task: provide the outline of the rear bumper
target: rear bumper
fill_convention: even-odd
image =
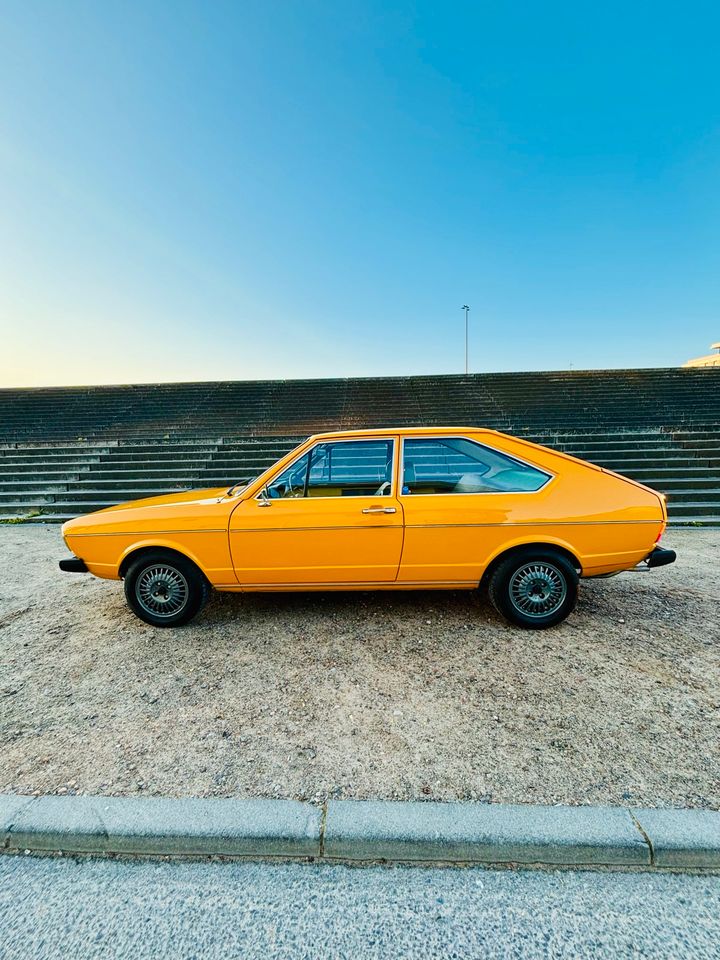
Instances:
[[[650,569],[673,563],[676,559],[676,551],[659,547],[655,547],[646,559],[637,567],[643,570],[643,568]]]
[[[61,571],[67,572],[84,573],[89,571],[84,561],[78,558],[74,557],[72,558],[63,559],[59,561],[59,567]]]

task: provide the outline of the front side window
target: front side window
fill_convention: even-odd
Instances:
[[[500,452],[463,437],[417,438],[403,440],[403,494],[429,494],[523,492],[537,491],[550,479],[550,475]]]
[[[370,440],[364,441],[320,442],[272,481],[265,490],[270,499],[288,498],[359,496],[384,496],[390,494],[392,485],[393,440]]]
[[[263,492],[271,499],[286,499],[303,497],[306,483],[309,453],[306,453],[270,482]]]

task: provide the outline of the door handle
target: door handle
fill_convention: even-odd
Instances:
[[[396,508],[394,507],[373,506],[371,507],[361,509],[363,514],[396,514]]]

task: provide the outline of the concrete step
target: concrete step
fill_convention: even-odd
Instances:
[[[184,469],[193,470],[211,468],[219,466],[224,469],[248,465],[259,465],[265,468],[277,462],[280,457],[262,457],[247,455],[246,457],[208,458],[201,458],[168,460],[148,459],[137,461],[129,461],[118,459],[104,460],[92,465],[91,469],[95,472],[122,470],[129,472],[143,472],[149,469],[175,471]]]
[[[22,503],[32,506],[59,503],[82,505],[88,503],[102,502],[106,505],[126,502],[156,496],[181,492],[191,488],[186,486],[180,488],[165,486],[154,489],[131,488],[121,489],[74,489],[54,493],[46,491],[36,491],[22,496]],[[0,493],[0,505],[20,503],[20,499],[13,493]]]
[[[667,493],[668,497],[668,502],[673,508],[679,504],[702,502],[708,504],[720,504],[720,487],[709,488],[671,491],[660,490],[659,492]]]
[[[280,454],[276,456],[259,456],[248,452],[244,457],[239,454],[234,454],[226,456],[216,456],[205,462],[208,467],[221,466],[224,468],[228,466],[240,466],[244,464],[261,464],[265,466],[270,466],[282,458],[285,454]]]
[[[203,469],[210,461],[209,457],[189,456],[185,457],[170,458],[146,457],[131,461],[121,457],[113,458],[105,458],[92,468],[94,474],[109,470],[143,473],[147,470],[166,470],[172,472],[187,470],[196,470]]]
[[[720,516],[710,516],[698,514],[693,514],[692,516],[682,517],[673,517],[668,519],[668,526],[673,527],[720,527]]]
[[[44,470],[24,471],[20,472],[16,471],[0,471],[0,482],[10,482],[23,477],[46,480],[50,482],[77,479],[90,474],[89,469],[70,469],[66,470]]]
[[[668,512],[669,516],[672,520],[681,519],[693,519],[697,517],[714,517],[720,519],[720,502],[711,502],[709,503],[702,499],[696,498],[696,500],[679,503],[673,500],[668,503]]]
[[[239,463],[219,464],[208,463],[198,464],[179,464],[171,468],[160,466],[153,464],[143,469],[135,468],[123,468],[115,469],[115,465],[89,470],[90,476],[105,479],[112,479],[118,476],[167,477],[203,475],[208,472],[218,472],[229,473],[253,471],[256,475],[270,467],[275,461],[267,463],[260,463],[249,461]]]
[[[187,489],[196,486],[207,486],[207,480],[199,477],[174,478],[171,482],[166,479],[148,479],[140,477],[118,480],[99,480],[95,478],[87,478],[74,481],[60,481],[49,483],[42,481],[16,481],[0,482],[0,496],[29,496],[40,494],[56,495],[60,493],[76,494],[87,490],[98,491],[156,491],[161,492],[169,490]]]
[[[701,440],[707,440],[720,442],[720,427],[714,430],[696,431],[670,431],[668,434],[674,441],[682,443],[686,441]]]
[[[521,434],[550,426],[562,430],[573,428],[581,430],[596,427],[599,423],[614,431],[622,429],[636,429],[647,425],[648,416],[644,414],[631,420],[626,416],[610,419],[598,411],[591,412],[583,420],[570,417],[565,413],[516,416],[508,420],[496,417],[480,416],[452,409],[448,414],[440,416],[403,417],[391,416],[384,418],[373,417],[371,421],[365,419],[354,421],[337,421],[324,418],[313,421],[305,420],[299,427],[298,433],[303,436],[331,429],[353,429],[367,426],[372,427],[411,426],[421,423],[443,425],[458,423],[466,423],[494,428],[510,433]],[[64,439],[50,427],[40,426],[35,429],[11,433],[4,429],[2,438],[6,441],[21,441],[29,438]],[[252,431],[255,425],[250,422],[238,425],[230,418],[212,424],[206,422],[200,425],[207,430],[220,434],[230,432]],[[720,411],[710,414],[702,420],[695,420],[693,425],[712,427],[720,418]],[[129,438],[129,432],[123,433],[107,428],[105,435],[121,441]],[[271,432],[274,423],[268,421],[265,425],[266,432]],[[185,431],[190,435],[197,433],[197,426]],[[136,430],[136,438],[149,435]]]
[[[152,447],[138,451],[131,448],[122,447],[101,456],[101,462],[121,461],[132,462],[141,462],[146,459],[161,460],[204,460],[213,456],[216,448],[204,446],[185,447],[183,444],[176,447]]]
[[[197,450],[161,450],[155,449],[141,454],[127,454],[122,449],[113,454],[100,457],[99,462],[104,465],[115,464],[121,464],[130,466],[152,462],[160,464],[167,463],[205,463],[214,455],[211,451]]]
[[[0,463],[8,462],[29,463],[34,463],[39,460],[53,461],[94,459],[108,453],[109,447],[91,447],[11,447],[0,451]]]
[[[152,462],[147,465],[105,464],[98,465],[82,472],[93,477],[104,478],[111,478],[117,475],[135,476],[140,477],[191,475],[201,474],[208,471],[237,472],[253,471],[257,474],[265,470],[277,461],[272,460],[267,462],[247,461],[222,463],[204,462],[175,462],[165,465]]]
[[[45,470],[41,469],[0,471],[0,485],[15,482],[19,483],[41,481],[52,483],[91,480],[140,479],[163,479],[176,481],[177,479],[199,477],[209,473],[232,476],[237,474],[257,476],[272,465],[273,461],[265,464],[248,462],[223,464],[193,463],[178,463],[171,466],[152,464],[146,467],[139,466],[102,469],[85,466],[56,470]]]
[[[171,476],[197,473],[203,470],[204,464],[188,464],[182,463],[172,468],[153,465],[145,469],[137,466],[129,469],[120,468],[116,470],[101,464],[92,466],[76,467],[60,470],[36,468],[30,471],[0,471],[0,481],[16,478],[59,479],[70,477],[91,476],[101,478],[111,479],[116,476]]]
[[[677,457],[673,456],[658,459],[649,457],[608,458],[604,457],[591,461],[597,465],[621,473],[631,472],[636,470],[651,469],[683,468],[702,467],[716,469],[720,469],[720,457]]]
[[[53,503],[43,502],[38,504],[25,502],[24,498],[22,501],[0,503],[0,518],[23,517],[30,513],[35,514],[38,520],[44,514],[59,515],[68,518],[112,506],[120,501],[114,500],[98,501],[94,503],[84,503],[80,508],[76,502],[64,503],[57,501]]]
[[[708,483],[715,485],[719,484],[718,477],[720,473],[717,469],[711,470],[699,470],[693,473],[689,468],[681,471],[660,473],[656,471],[620,470],[613,470],[612,472],[647,486],[662,489],[669,484],[683,487],[696,488],[699,484]]]
[[[62,455],[20,456],[0,456],[0,469],[22,468],[33,469],[40,465],[51,466],[55,469],[61,469],[68,465],[97,463],[101,461],[102,454],[87,453],[74,456]]]
[[[656,468],[644,470],[630,468],[610,467],[604,464],[602,468],[648,486],[656,486],[670,480],[677,479],[691,479],[695,476],[699,479],[716,476],[719,468],[702,468],[695,471],[690,468],[682,468],[678,470],[662,471]]]
[[[690,445],[694,448],[694,444],[689,440],[683,443],[665,435],[661,435],[651,438],[637,438],[624,436],[620,437],[606,433],[604,440],[590,439],[583,437],[562,436],[550,439],[555,446],[560,444],[578,449],[616,449],[620,450],[635,449],[670,449],[683,448]],[[709,441],[697,441],[698,449],[702,449]],[[720,436],[716,442],[720,444]]]
[[[573,446],[564,446],[553,448],[589,462],[608,461],[623,461],[629,459],[641,459],[658,461],[670,458],[678,457],[682,458],[707,457],[708,453],[704,451],[693,451],[679,447],[659,447],[652,449],[631,446],[624,449],[612,448],[580,448]],[[720,448],[717,448],[716,455],[720,456]]]
[[[42,462],[34,464],[7,464],[0,460],[0,476],[35,476],[71,474],[90,471],[99,461],[87,460],[89,461],[65,462]]]
[[[67,509],[82,513],[128,501],[140,499],[153,494],[139,494],[130,490],[126,494],[113,496],[107,493],[100,493],[96,491],[91,497],[66,493],[59,493],[55,495],[48,493],[38,493],[20,497],[0,494],[0,514],[4,514],[20,508],[27,510],[41,509],[45,507],[57,504],[63,504]],[[172,491],[160,491],[159,495]]]
[[[680,438],[712,439],[720,435],[720,426],[714,430],[706,430],[701,428],[696,430],[671,430],[661,427],[624,428],[614,431],[606,429],[598,430],[595,424],[582,431],[574,428],[564,428],[542,429],[527,435],[524,431],[518,431],[519,435],[542,442],[555,437],[591,442],[616,439],[620,440],[645,439],[665,439],[671,442],[675,442]]]

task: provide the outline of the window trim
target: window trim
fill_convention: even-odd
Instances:
[[[322,439],[304,450],[281,470],[272,475],[263,485],[253,499],[258,501],[264,499],[263,494],[267,487],[280,475],[291,468],[307,454],[308,458],[308,469],[311,464],[313,451],[322,444],[388,442],[392,445],[391,459],[392,463],[391,486],[389,495],[378,496],[377,499],[385,501],[391,497],[397,498],[398,494],[397,482],[399,475],[397,471],[398,463],[396,455],[397,434],[388,436],[368,437],[350,437],[334,439]],[[334,501],[352,499],[375,499],[376,495],[361,495],[357,497],[310,497],[306,496],[309,468],[302,498],[287,498],[296,502],[300,500],[313,502],[330,500]],[[287,501],[280,499],[271,501],[273,505]]]
[[[463,496],[506,496],[533,495],[545,490],[550,482],[551,483],[558,475],[546,468],[539,467],[531,462],[485,443],[465,434],[439,434],[418,436],[414,435],[400,435],[401,444],[399,465],[397,494],[398,498],[403,498]],[[545,475],[547,480],[535,490],[527,491],[471,491],[460,493],[449,492],[421,493],[403,493],[404,481],[405,443],[409,440],[448,440],[451,439],[463,439],[493,453],[498,454]]]

